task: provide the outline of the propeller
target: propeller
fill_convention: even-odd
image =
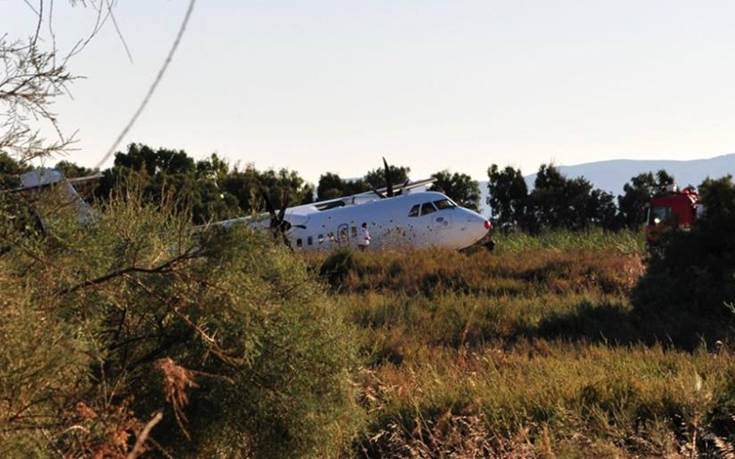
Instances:
[[[383,158],[384,170],[386,185],[386,191],[387,197],[392,197],[394,196],[392,184],[391,182],[390,171],[388,164],[384,156]]]
[[[407,186],[411,183],[410,179],[407,179],[403,185],[401,187],[396,194],[398,195],[402,195]]]
[[[386,185],[384,193],[371,186],[371,190],[378,196],[382,199],[397,196],[402,194],[405,187],[410,183],[410,179],[408,180],[400,187],[395,191],[392,183],[390,171],[390,167],[385,158],[386,157],[382,157],[384,168],[384,176]]]
[[[371,189],[373,192],[374,193],[382,199],[386,198],[387,196],[384,194],[378,191],[375,187],[371,186]]]
[[[293,249],[286,233],[293,226],[285,219],[285,215],[289,198],[289,193],[287,189],[282,193],[282,206],[277,214],[267,193],[261,184],[259,184],[260,191],[265,203],[267,210],[271,217],[269,227],[272,232],[275,239],[278,239],[280,233],[284,243],[289,249],[293,250]],[[304,225],[297,225],[301,227]]]

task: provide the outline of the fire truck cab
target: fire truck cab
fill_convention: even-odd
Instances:
[[[673,229],[679,229],[688,230],[694,223],[697,217],[704,209],[699,200],[699,195],[694,191],[687,189],[680,191],[673,185],[669,187],[665,193],[657,195],[651,200],[648,210],[645,230],[646,234],[646,239],[649,244],[655,244],[661,232]]]

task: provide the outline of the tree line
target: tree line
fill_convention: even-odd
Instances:
[[[125,194],[134,188],[148,201],[158,203],[175,198],[178,206],[191,212],[191,217],[196,224],[259,212],[265,209],[265,197],[277,208],[337,198],[370,191],[387,186],[386,174],[394,188],[408,182],[410,167],[389,165],[387,171],[381,167],[367,171],[363,177],[347,179],[332,172],[322,174],[316,187],[300,176],[297,171],[286,169],[257,170],[251,163],[244,166],[232,165],[216,154],[197,161],[184,151],[165,148],[155,148],[133,142],[126,151],[116,152],[113,166],[102,171],[102,179],[92,192],[95,199],[105,202],[113,192]],[[488,169],[488,198],[486,203],[491,209],[491,218],[497,227],[534,233],[547,229],[562,228],[576,230],[596,225],[611,230],[639,227],[643,222],[646,207],[652,196],[675,180],[664,170],[639,174],[625,184],[623,194],[618,196],[596,188],[585,177],[567,178],[552,164],[540,165],[532,190],[528,187],[520,170],[509,166],[502,169],[494,163]],[[481,199],[480,183],[466,174],[444,170],[431,174],[435,181],[428,190],[443,192],[463,207],[479,211]],[[15,160],[10,155],[0,152],[0,189],[19,186],[18,175],[30,169],[29,165]],[[55,165],[69,178],[88,175],[96,172],[69,161],[60,161]]]
[[[655,173],[649,172],[634,176],[623,186],[623,194],[615,198],[611,193],[595,188],[585,177],[567,178],[553,164],[542,164],[538,170],[533,189],[529,190],[521,171],[508,166],[503,169],[494,164],[488,170],[488,200],[495,223],[502,228],[515,228],[531,233],[536,233],[545,229],[568,229],[577,230],[592,226],[597,226],[610,230],[626,228],[635,229],[640,227],[644,221],[646,208],[652,197],[674,183],[674,178],[662,169]]]

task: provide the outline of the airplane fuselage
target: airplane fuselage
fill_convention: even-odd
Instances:
[[[330,250],[340,246],[355,247],[363,243],[362,223],[366,223],[370,238],[370,249],[424,248],[429,247],[456,249],[468,247],[484,237],[490,229],[490,223],[476,212],[456,205],[441,192],[415,192],[410,194],[377,200],[359,205],[339,207],[321,211],[304,206],[287,210],[284,217],[292,226],[285,234],[295,250],[309,251]],[[251,226],[264,226],[262,221],[258,223],[253,222]]]

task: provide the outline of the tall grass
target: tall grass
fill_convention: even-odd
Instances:
[[[609,231],[598,228],[592,228],[582,231],[557,230],[545,232],[539,235],[530,235],[522,232],[502,233],[496,233],[493,237],[496,243],[496,249],[500,252],[520,252],[532,249],[546,249],[569,250],[583,249],[596,250],[612,250],[623,253],[636,254],[643,254],[645,250],[645,239],[642,232],[629,230]]]
[[[600,289],[606,293],[626,291],[632,287],[643,270],[640,256],[608,249],[571,249],[565,250],[533,248],[522,251],[512,251],[500,252],[496,255],[483,250],[468,254],[444,250],[435,250],[365,253],[343,250],[337,251],[325,259],[324,255],[313,256],[309,258],[333,288],[343,292],[388,291],[399,291],[407,294],[431,296],[442,292],[469,293],[481,295],[529,295],[541,290],[563,293],[570,291],[582,292],[591,289]]]
[[[599,344],[535,341],[520,342],[511,347],[488,347],[479,352],[462,353],[442,348],[434,348],[421,357],[398,365],[387,364],[364,374],[361,380],[368,410],[372,415],[371,435],[363,437],[363,446],[370,454],[387,456],[406,454],[412,449],[445,450],[472,455],[480,446],[492,455],[534,456],[541,454],[585,457],[602,456],[606,457],[693,454],[716,450],[714,440],[726,443],[735,425],[723,405],[732,404],[735,364],[729,351],[711,353],[702,348],[693,354],[668,350],[659,345],[616,348]],[[485,438],[482,444],[447,436],[448,423],[473,419],[473,429]]]
[[[690,456],[727,453],[735,438],[735,362],[728,338],[715,343],[707,333],[692,335],[693,324],[678,324],[678,317],[641,318],[631,306],[629,295],[644,271],[642,236],[632,232],[610,233],[595,230],[582,233],[555,232],[535,237],[515,234],[497,237],[498,250],[460,253],[437,250],[365,253],[346,251],[307,257],[307,262],[328,284],[334,301],[357,330],[355,334],[364,366],[356,377],[368,426],[354,442],[354,453],[368,457],[490,457]],[[696,346],[667,338],[667,330],[687,328]],[[712,333],[723,331],[712,323]]]

